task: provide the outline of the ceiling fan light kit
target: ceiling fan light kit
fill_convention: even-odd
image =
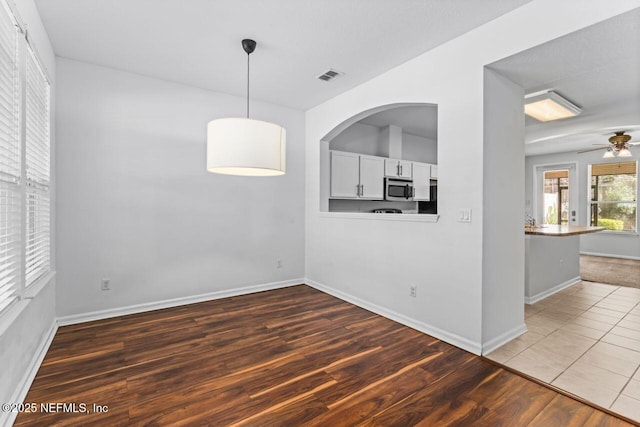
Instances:
[[[609,147],[597,148],[587,150],[579,151],[578,154],[605,149],[606,150],[603,157],[608,159],[618,157],[631,157],[633,156],[630,150],[631,146],[640,145],[640,142],[630,142],[631,136],[624,133],[627,131],[617,131],[614,136],[609,137]],[[603,144],[594,144],[598,146]]]
[[[253,176],[275,176],[285,174],[286,170],[286,132],[283,127],[272,123],[249,118],[249,55],[255,50],[256,42],[250,39],[243,39],[242,44],[243,49],[247,54],[247,101],[246,118],[223,118],[210,121],[207,126],[207,171],[215,173],[232,175]]]
[[[612,152],[612,156],[607,156],[607,152],[602,158],[610,158],[617,155],[617,157],[632,157],[632,154],[629,148],[634,145],[638,145],[638,143],[630,143],[631,136],[625,134],[625,131],[618,131],[612,136],[608,139],[610,144],[613,144],[608,148],[608,152]]]
[[[525,95],[525,104],[524,106],[525,114],[542,122],[552,121],[576,116],[581,113],[581,108],[551,90],[545,90]]]

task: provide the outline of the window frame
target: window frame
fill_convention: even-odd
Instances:
[[[638,198],[638,194],[640,194],[640,180],[638,179],[638,175],[640,164],[639,160],[630,159],[621,161],[620,160],[609,162],[589,163],[587,171],[587,224],[592,226],[592,217],[593,207],[602,204],[631,203],[635,203],[635,230],[616,230],[606,229],[601,232],[613,235],[619,235],[638,236],[639,234],[638,226],[640,218],[640,204]],[[617,163],[635,163],[635,201],[618,200],[616,201],[595,201],[591,200],[592,184],[592,180],[593,176],[592,171],[592,167],[598,165],[607,165],[614,164]]]
[[[0,225],[11,232],[2,232],[8,236],[18,236],[11,243],[11,249],[6,251],[5,256],[15,257],[16,272],[4,294],[0,293],[0,320],[6,316],[21,301],[34,297],[53,275],[51,243],[52,239],[51,213],[52,199],[51,164],[51,114],[52,110],[51,93],[51,81],[19,16],[6,0],[0,0],[0,12],[2,20],[10,23],[6,28],[5,39],[16,45],[13,53],[4,48],[0,54],[4,54],[5,68],[11,71],[0,90],[14,107],[1,110],[13,111],[10,116],[4,117],[6,128],[11,130],[0,142],[0,154],[5,155],[0,161],[6,164],[0,164]],[[28,200],[33,194],[44,200],[43,207],[35,212],[39,219],[41,233],[36,240],[36,247],[39,263],[34,273],[27,277],[28,233],[35,231],[29,229],[29,217]],[[15,273],[6,268],[0,272],[4,278]],[[31,67],[32,81],[28,82],[27,67]],[[33,171],[28,174],[27,165],[32,165]],[[4,200],[9,195],[10,199]]]

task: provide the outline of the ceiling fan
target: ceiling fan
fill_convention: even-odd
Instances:
[[[602,158],[625,157],[631,157],[632,155],[629,149],[631,146],[640,145],[640,142],[630,142],[631,136],[624,133],[627,131],[616,131],[614,136],[611,136],[608,140],[610,144],[593,144],[596,145],[601,145],[605,146],[582,151],[578,151],[578,154],[599,150],[607,150]]]

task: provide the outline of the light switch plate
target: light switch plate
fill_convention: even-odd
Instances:
[[[471,209],[459,209],[458,216],[458,222],[471,222]]]

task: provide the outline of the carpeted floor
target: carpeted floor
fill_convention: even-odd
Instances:
[[[640,260],[634,260],[584,255],[580,255],[580,275],[583,280],[602,283],[625,286],[640,288]]]

